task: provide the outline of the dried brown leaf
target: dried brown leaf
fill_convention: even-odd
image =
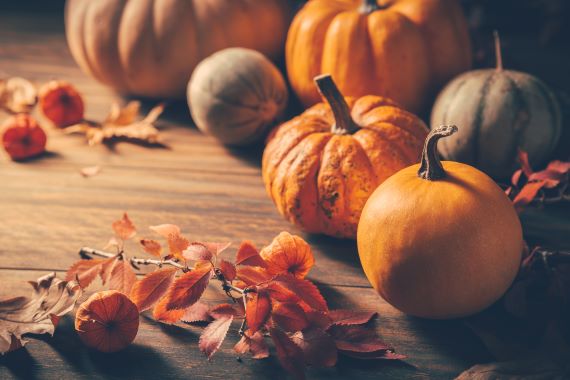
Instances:
[[[226,317],[230,316],[235,317],[239,315],[238,311],[235,309],[233,305],[225,303],[226,304],[220,304],[210,309],[209,313],[213,318],[217,319]]]
[[[298,304],[292,303],[275,303],[273,306],[271,315],[273,320],[277,326],[286,331],[293,332],[299,331],[305,329],[309,323],[304,311]]]
[[[84,178],[92,177],[100,173],[101,169],[102,168],[98,165],[93,166],[83,167],[84,168],[80,169],[80,173]]]
[[[328,311],[328,307],[325,300],[315,285],[307,279],[300,279],[290,274],[283,274],[275,277],[274,281],[279,284],[280,284],[299,296],[303,302],[307,304],[310,308],[321,311]]]
[[[371,320],[378,315],[376,312],[356,311],[352,310],[331,310],[328,314],[331,319],[333,324],[338,325],[358,325],[365,324]]]
[[[0,79],[0,109],[3,109],[13,113],[27,113],[31,112],[37,102],[37,91],[35,86],[31,82],[26,79],[18,77],[13,77],[5,80]]]
[[[161,244],[157,241],[152,239],[142,239],[141,238],[140,243],[143,248],[143,250],[147,253],[156,257],[161,257],[162,252],[162,248]]]
[[[331,336],[321,329],[316,327],[311,327],[307,329],[296,333],[291,337],[292,341],[300,347],[303,351],[306,363],[313,366],[320,367],[331,367],[336,364],[338,356],[338,351]]]
[[[137,280],[136,276],[130,263],[128,260],[122,260],[117,258],[115,263],[112,268],[111,274],[109,278],[109,288],[123,293],[129,295],[133,286]]]
[[[149,309],[165,295],[174,280],[177,269],[173,268],[162,268],[148,274],[142,279],[133,285],[130,295],[131,300],[136,304],[140,312],[142,312]]]
[[[292,341],[287,334],[276,328],[270,328],[269,332],[275,345],[277,356],[282,366],[297,379],[305,379],[305,362],[302,349]]]

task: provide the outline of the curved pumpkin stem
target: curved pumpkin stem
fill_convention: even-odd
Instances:
[[[346,101],[333,80],[331,74],[324,74],[314,78],[317,87],[322,96],[326,99],[334,115],[335,123],[331,129],[331,133],[342,135],[355,133],[360,128],[353,120],[350,113],[350,110]]]
[[[378,4],[377,0],[363,0],[360,8],[359,11],[364,14],[369,14],[374,12],[375,11],[382,9],[382,7]]]
[[[421,160],[421,164],[418,172],[418,176],[423,179],[430,180],[436,180],[446,177],[446,173],[440,161],[437,151],[437,143],[440,138],[450,136],[459,130],[454,124],[450,126],[441,126],[432,130],[428,135],[425,141]]]
[[[502,54],[501,43],[499,34],[497,30],[493,31],[495,49],[496,61],[496,70],[499,71],[503,70]]]

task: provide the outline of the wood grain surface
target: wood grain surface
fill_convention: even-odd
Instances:
[[[310,369],[307,377],[314,379],[355,379],[452,378],[471,365],[491,360],[483,346],[461,321],[428,321],[405,316],[384,302],[370,287],[360,267],[354,242],[306,235],[282,219],[266,195],[260,175],[260,150],[230,150],[198,132],[191,124],[188,112],[183,103],[171,103],[158,124],[168,148],[149,148],[121,142],[112,147],[101,146],[89,147],[81,136],[70,136],[49,128],[48,154],[40,159],[24,163],[14,163],[4,156],[0,156],[0,297],[28,293],[26,282],[50,271],[62,273],[78,258],[77,252],[81,246],[103,247],[111,235],[110,223],[127,210],[143,236],[151,234],[146,226],[164,223],[178,224],[191,239],[233,241],[235,248],[241,239],[251,239],[261,248],[283,229],[304,236],[314,249],[316,265],[309,277],[316,282],[333,308],[354,308],[379,311],[376,326],[381,335],[401,353],[408,355],[410,359],[400,362],[364,362],[343,358],[335,368],[323,370]],[[32,341],[24,348],[0,358],[0,379],[169,378],[281,379],[287,377],[274,358],[258,361],[245,359],[240,363],[231,349],[238,339],[233,332],[210,363],[197,348],[199,328],[187,326],[164,326],[145,316],[135,343],[122,352],[108,355],[92,352],[82,345],[73,329],[72,316],[67,316],[60,323],[53,338],[41,337]],[[23,76],[39,84],[53,78],[69,80],[85,95],[88,119],[102,119],[113,102],[126,100],[83,74],[75,64],[67,50],[61,16],[2,13],[0,17],[0,76]],[[78,170],[90,165],[101,165],[100,175],[83,179]],[[211,285],[207,294],[209,300],[223,299],[222,293]],[[148,100],[144,104],[147,109],[156,103]],[[0,113],[0,122],[8,115]]]

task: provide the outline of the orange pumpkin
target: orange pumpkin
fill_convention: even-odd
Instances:
[[[329,104],[321,103],[309,109],[299,116],[281,125],[271,135],[263,155],[262,172],[267,191],[281,213],[291,222],[312,233],[323,233],[331,236],[355,238],[357,225],[364,204],[376,187],[395,172],[415,162],[419,159],[424,138],[429,130],[418,117],[404,110],[391,100],[375,96],[365,96],[358,99],[344,98],[328,74],[315,79],[316,83]]]
[[[312,83],[312,78],[322,73],[331,73],[344,95],[359,96],[370,94],[390,97],[412,111],[419,111],[425,105],[428,95],[457,74],[471,68],[471,52],[467,24],[460,6],[456,0],[313,0],[308,2],[295,17],[289,30],[286,47],[287,70],[292,87],[304,105],[309,106],[318,102],[320,98]]]
[[[366,204],[359,223],[357,240],[359,254],[364,271],[373,286],[385,300],[405,313],[426,318],[449,318],[465,316],[482,310],[501,297],[515,278],[519,267],[523,245],[521,224],[511,202],[499,186],[484,173],[468,165],[450,161],[440,162],[436,152],[438,140],[457,131],[456,126],[435,128],[427,138],[421,163],[401,170],[378,187]]]
[[[123,349],[129,345],[137,335],[139,324],[139,314],[137,306],[124,294],[115,290],[98,292],[94,294],[80,306],[77,312],[75,322],[75,328],[78,333],[81,340],[87,346],[102,352],[115,352]]]

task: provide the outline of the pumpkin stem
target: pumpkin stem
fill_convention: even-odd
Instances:
[[[423,179],[430,180],[436,180],[446,177],[446,173],[440,161],[437,151],[437,143],[440,138],[449,136],[458,131],[457,127],[453,125],[449,126],[441,126],[432,130],[428,135],[425,141],[421,160],[421,164],[418,172],[418,176]]]
[[[360,8],[359,11],[364,14],[369,14],[381,9],[383,8],[379,5],[377,0],[363,0]]]
[[[355,133],[359,128],[353,120],[351,116],[349,107],[332,78],[331,74],[324,74],[314,78],[317,87],[322,96],[326,99],[334,115],[335,123],[331,129],[331,133],[342,135]]]
[[[493,34],[494,38],[495,51],[496,57],[496,70],[499,71],[503,70],[502,54],[501,43],[499,34],[497,30],[494,30]]]

